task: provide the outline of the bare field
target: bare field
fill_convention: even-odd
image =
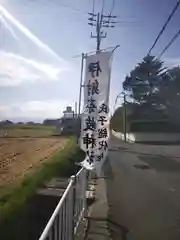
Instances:
[[[27,129],[21,132],[20,137],[1,137],[0,140],[0,197],[3,191],[4,187],[15,185],[21,181],[27,173],[34,170],[40,166],[43,162],[50,161],[52,155],[64,147],[67,141],[67,138],[59,137],[50,137],[50,135],[47,137],[41,137],[42,132],[46,136],[47,132],[39,131],[35,130],[37,135],[34,137],[35,131]],[[17,130],[15,129],[10,131],[12,136],[12,132]],[[23,133],[27,137],[21,137]]]

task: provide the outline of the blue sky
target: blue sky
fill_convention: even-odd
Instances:
[[[94,50],[96,46],[95,39],[90,38],[91,27],[87,25],[87,12],[92,9],[92,0],[0,0],[0,35],[0,119],[23,120],[31,120],[40,121],[47,117],[53,118],[60,117],[66,105],[73,105],[78,98],[79,90],[80,62],[80,57],[73,57],[84,52],[89,52]],[[115,53],[112,66],[110,105],[113,106],[116,95],[122,90],[121,84],[125,77],[131,70],[147,53],[149,49],[176,2],[176,0],[115,0],[115,6],[112,14],[118,15],[118,23],[116,28],[108,30],[107,37],[102,43],[102,48],[115,45],[120,44],[120,48]],[[169,24],[167,29],[151,54],[158,55],[174,34],[178,31],[180,22],[180,7]],[[179,50],[180,42],[180,37],[162,57],[168,65],[175,65],[180,63],[180,54]],[[108,14],[113,0],[105,0],[104,12]],[[100,11],[103,0],[95,0],[95,10]],[[64,6],[65,5],[82,10],[77,11]]]

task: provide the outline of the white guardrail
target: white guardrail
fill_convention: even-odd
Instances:
[[[64,193],[52,215],[39,239],[40,240],[73,240],[75,234],[78,226],[83,215],[86,209],[86,200],[87,178],[87,171],[83,167],[75,176],[71,176],[69,183]]]

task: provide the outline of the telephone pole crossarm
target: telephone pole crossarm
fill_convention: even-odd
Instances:
[[[93,27],[96,27],[96,35],[93,35],[91,31],[91,38],[96,38],[97,44],[96,48],[96,52],[100,52],[100,50],[101,40],[106,38],[107,36],[107,32],[102,31],[102,28],[114,28],[116,23],[116,21],[112,20],[116,18],[117,17],[110,14],[111,15],[105,15],[102,13],[96,13],[98,14],[92,13],[87,13],[91,16],[87,19],[89,20],[88,24]]]

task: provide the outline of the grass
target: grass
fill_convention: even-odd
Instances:
[[[48,126],[40,124],[35,125],[25,124],[19,125],[21,124],[14,124],[12,125],[5,126],[2,128],[9,129],[22,129],[26,130],[24,129],[39,130],[54,130],[57,128],[54,126]]]
[[[20,186],[14,189],[6,195],[0,200],[0,232],[9,231],[14,223],[18,218],[18,214],[25,208],[27,203],[29,199],[34,196],[37,189],[50,179],[55,176],[61,176],[68,177],[76,172],[80,168],[75,165],[75,161],[80,161],[84,158],[84,154],[77,146],[74,138],[71,138],[66,145],[65,148],[53,156],[50,162],[45,163],[35,172],[26,177],[22,182]]]
[[[0,127],[0,133],[1,137],[3,137],[5,132],[7,132],[7,136],[5,137],[47,137],[52,136],[53,133],[57,131],[57,128],[54,126],[48,126],[39,124],[37,125],[21,124],[23,125],[14,124],[12,125]]]

